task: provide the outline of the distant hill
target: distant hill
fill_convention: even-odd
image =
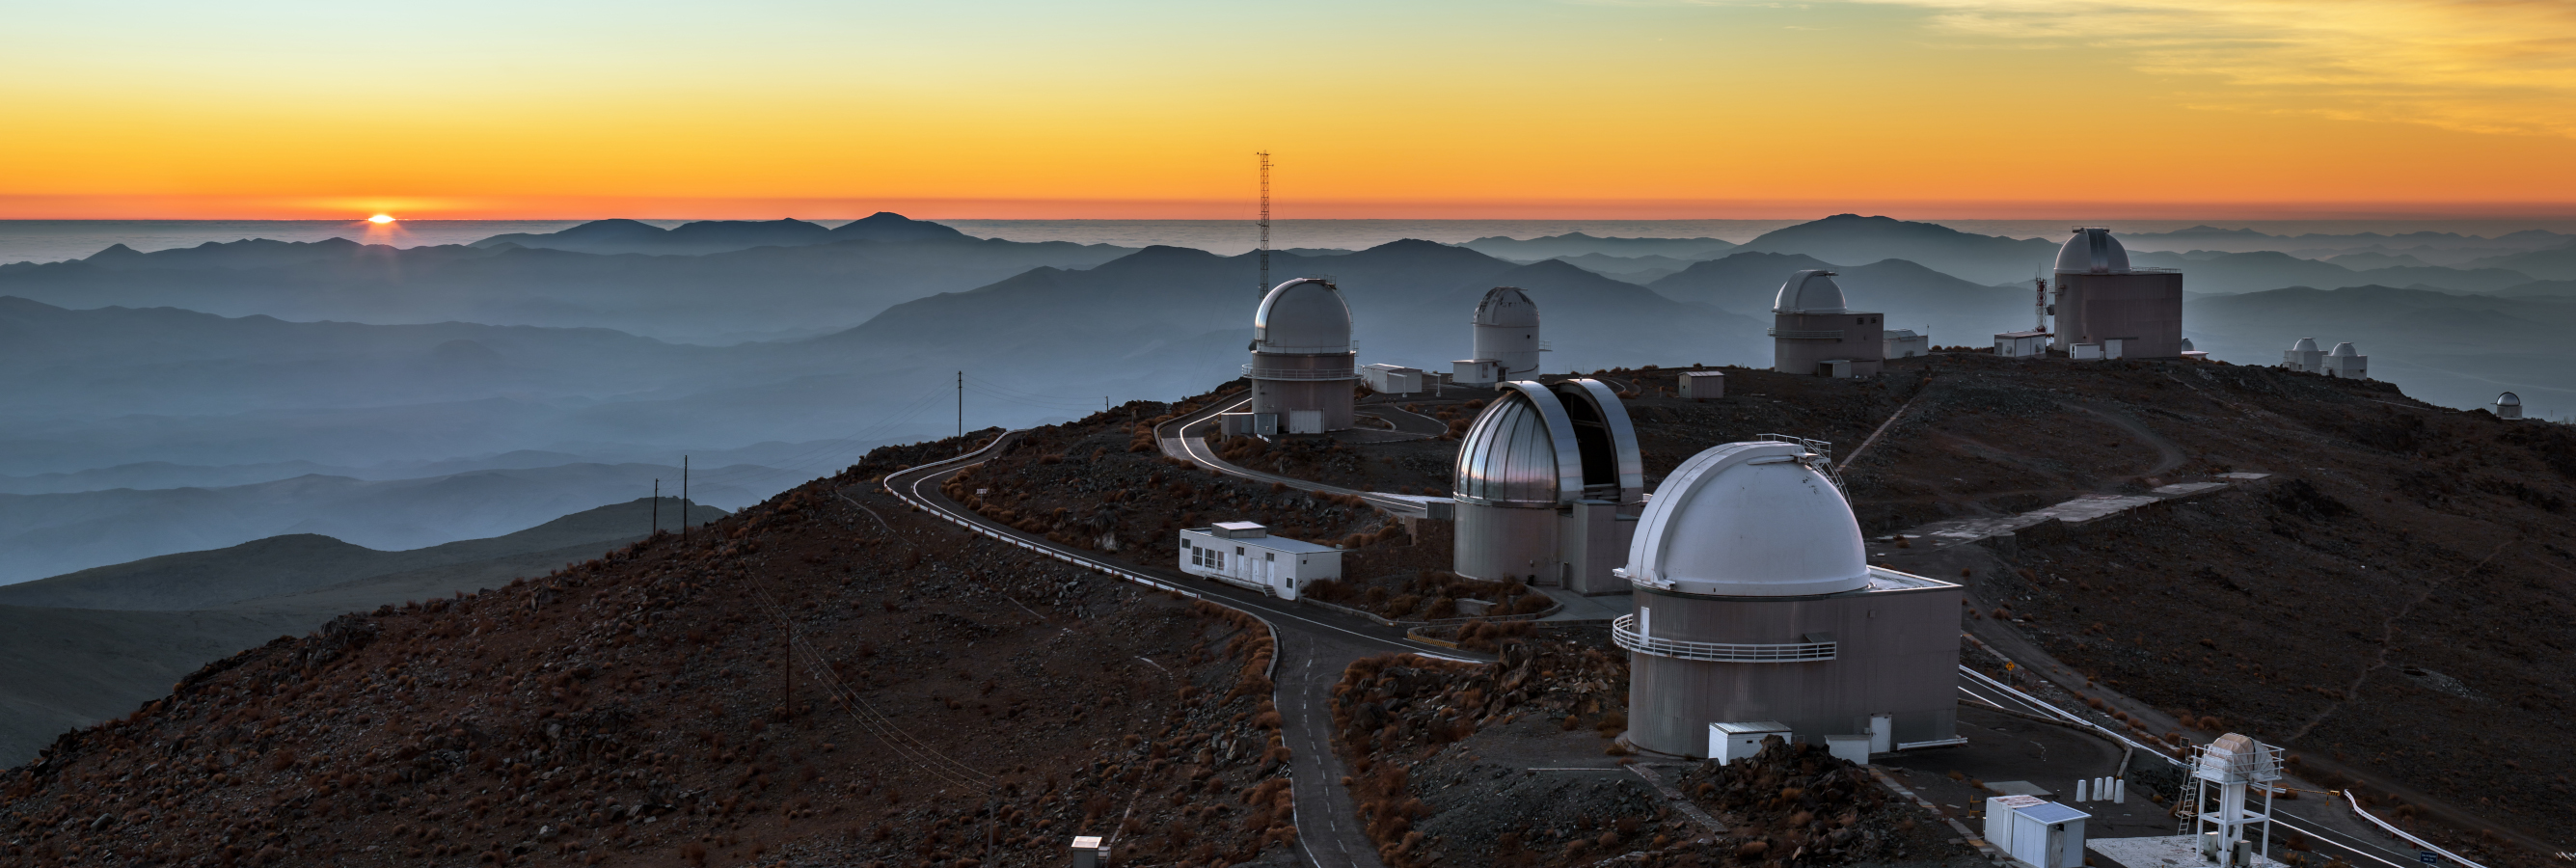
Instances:
[[[478,249],[510,245],[591,253],[703,254],[763,247],[797,247],[851,241],[971,241],[976,239],[943,224],[913,220],[892,212],[883,212],[830,229],[814,223],[792,219],[772,221],[697,221],[666,229],[629,219],[598,220],[552,233],[514,233],[493,236],[471,244]]]
[[[116,610],[194,610],[311,591],[375,577],[643,537],[658,518],[660,528],[677,533],[683,526],[680,499],[670,496],[656,505],[649,497],[578,512],[502,536],[465,540],[409,550],[382,551],[317,534],[293,534],[259,539],[226,548],[170,554],[0,587],[0,605]],[[699,502],[689,510],[699,525],[730,513]]]
[[[1685,261],[1718,258],[1740,245],[1714,238],[1657,238],[1595,237],[1578,231],[1560,235],[1523,239],[1495,236],[1483,237],[1458,245],[1502,259],[1524,262],[1546,259],[1599,255],[1611,257],[1668,257]]]
[[[2301,287],[2192,299],[2185,307],[2185,328],[2198,348],[2239,364],[2273,365],[2297,339],[2310,336],[2326,347],[2349,340],[2369,359],[2373,378],[2402,383],[2409,395],[2454,408],[2484,406],[2500,391],[2515,390],[2536,410],[2576,408],[2576,357],[2553,349],[2576,324],[2576,301],[2547,298],[2510,298],[2377,286],[2329,289]]]
[[[2477,260],[2469,264],[2475,266],[2511,270],[2546,280],[2565,280],[2576,279],[2576,246],[2564,246],[2555,248],[2516,253]]]
[[[0,588],[0,662],[12,675],[0,681],[0,764],[18,764],[66,729],[118,716],[169,691],[171,683],[207,664],[282,635],[302,635],[341,613],[508,586],[514,578],[544,575],[566,563],[586,561],[641,537],[651,520],[652,502],[642,499],[568,515],[516,533],[410,551],[376,551],[317,536],[281,537],[224,549],[161,557]],[[664,529],[677,530],[678,502],[667,498],[661,506]],[[700,523],[722,518],[725,512],[701,504],[690,512]],[[200,604],[184,611],[146,610]]]
[[[235,545],[271,537],[298,536],[296,540],[264,543],[226,557],[249,558],[270,550],[278,557],[324,562],[339,544],[397,551],[502,534],[603,503],[622,503],[650,491],[654,477],[669,480],[664,491],[676,490],[679,468],[649,465],[575,464],[522,470],[493,470],[409,480],[373,481],[317,476],[217,489],[117,490],[38,495],[0,495],[0,583],[19,582],[142,558]],[[765,497],[770,491],[717,480],[779,477],[765,467],[700,468],[692,494],[701,505],[739,506]]]
[[[2492,294],[2505,297],[2576,297],[2576,280],[2545,280],[2509,287],[2496,291]]]
[[[1590,272],[1641,285],[1677,273],[1693,264],[1694,260],[1653,255],[1625,257],[1595,253],[1576,256],[1560,256],[1554,258]]]
[[[898,306],[857,328],[814,342],[817,347],[906,359],[924,367],[969,359],[983,371],[1045,370],[1057,378],[1118,378],[1123,389],[1193,390],[1241,366],[1257,296],[1248,290],[1257,269],[1252,254],[1224,257],[1188,248],[1154,247],[1086,271],[1039,269],[974,291],[936,296]],[[1334,275],[1353,311],[1361,363],[1388,362],[1440,369],[1469,354],[1471,310],[1484,291],[1498,285],[1522,286],[1540,307],[1544,337],[1556,347],[1543,361],[1547,370],[1592,369],[1678,353],[1714,363],[1749,359],[1759,322],[1679,301],[1554,260],[1519,266],[1461,247],[1407,239],[1325,259],[1273,254],[1273,279],[1323,273]]]
[[[482,248],[457,245],[400,249],[336,239],[314,242],[239,241],[144,253],[117,246],[80,261],[0,265],[0,293],[66,307],[173,307],[210,314],[380,324],[448,322],[606,328],[676,341],[715,344],[808,337],[857,324],[892,304],[933,294],[970,289],[1040,266],[1087,267],[1133,252],[1131,248],[1052,242],[1028,243],[970,238],[944,226],[885,215],[831,230],[783,228],[775,224],[703,224],[689,235],[734,239],[725,243],[612,254],[538,248],[509,241]],[[766,245],[682,255],[772,233],[825,234],[817,243],[795,246]],[[630,221],[605,221],[566,231],[613,235],[661,229]]]
[[[2134,266],[2173,268],[2184,271],[2186,292],[2224,294],[2255,292],[2297,286],[2357,286],[2371,284],[2395,286],[2420,286],[2464,292],[2485,292],[2530,282],[2530,275],[2496,268],[2465,269],[2428,266],[2381,267],[2357,271],[2339,264],[2298,257],[2275,251],[2236,253],[2197,251],[2181,254],[2157,251],[2135,251],[2129,258]]]
[[[2576,240],[2576,236],[2541,230],[2524,230],[2492,237],[2426,231],[2392,234],[2382,233],[2274,235],[2250,229],[2227,229],[2203,225],[2165,233],[2118,232],[2125,245],[2135,250],[2165,250],[2209,249],[2228,252],[2281,251],[2322,248],[2402,250],[2426,248],[2443,250],[2460,249],[2527,250],[2558,247]]]
[[[2060,240],[2024,240],[1967,233],[1936,224],[1895,220],[1887,217],[1843,214],[1771,231],[1744,244],[1744,251],[1803,254],[1826,262],[1855,265],[1899,258],[1976,284],[1991,285],[2027,280],[2052,265]]]
[[[1792,272],[1809,268],[1833,270],[1853,309],[1885,313],[1888,328],[1928,329],[1935,345],[1987,345],[1995,332],[2029,328],[2033,318],[2033,291],[2025,287],[1996,287],[1979,285],[1902,260],[1887,260],[1859,266],[1839,266],[1805,255],[1743,251],[1719,260],[1695,263],[1684,271],[1652,282],[1648,287],[1668,297],[1707,304],[1768,322],[1779,287]],[[1769,346],[1762,347],[1766,365]]]

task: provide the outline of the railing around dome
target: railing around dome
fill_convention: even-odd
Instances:
[[[1773,327],[1765,329],[1767,335],[1776,338],[1799,340],[1813,339],[1824,340],[1839,340],[1845,335],[1844,330],[1794,330]]]
[[[1332,380],[1350,380],[1360,378],[1356,371],[1349,369],[1294,369],[1260,368],[1247,364],[1242,366],[1243,376],[1250,379],[1265,380],[1327,381]]]
[[[1612,629],[1614,642],[1622,648],[1633,652],[1678,659],[1717,662],[1805,662],[1834,660],[1838,652],[1838,642],[1767,644],[1739,644],[1678,641],[1645,636],[1636,632],[1636,616],[1624,615],[1613,620]]]

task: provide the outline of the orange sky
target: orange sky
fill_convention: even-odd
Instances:
[[[13,50],[0,55],[0,98],[11,132],[0,138],[0,217],[338,217],[384,211],[407,217],[855,217],[881,208],[927,217],[1243,217],[1253,193],[1253,150],[1275,153],[1279,217],[1775,217],[1859,209],[1929,217],[2040,217],[2076,210],[2184,218],[2375,214],[2576,213],[2575,11],[2550,2],[2139,0],[2083,14],[2040,0],[1887,0],[1793,4],[1631,2],[1201,4],[1099,3],[440,4],[437,9],[293,4],[65,4],[13,13]]]

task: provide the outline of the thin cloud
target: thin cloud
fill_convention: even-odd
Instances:
[[[1851,0],[1930,10],[1933,27],[1950,34],[2009,42],[2043,41],[2120,53],[2141,72],[2185,78],[2216,76],[2227,87],[2184,95],[2196,107],[2264,113],[2297,112],[2345,119],[2413,123],[2473,132],[2576,136],[2576,4],[2557,0],[2126,0],[2093,7],[2028,0]]]

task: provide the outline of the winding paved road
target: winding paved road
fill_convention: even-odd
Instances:
[[[1348,772],[1331,745],[1330,691],[1349,661],[1397,651],[1462,660],[1461,652],[1412,642],[1398,629],[1339,614],[1301,607],[1260,593],[1193,577],[1177,571],[1102,558],[984,518],[946,497],[939,489],[948,477],[1001,453],[1018,432],[1011,432],[967,455],[890,474],[883,481],[889,492],[972,531],[1155,588],[1173,590],[1248,613],[1270,625],[1276,639],[1273,702],[1282,714],[1282,736],[1292,751],[1291,780],[1300,845],[1318,868],[1383,868],[1373,845],[1357,825],[1356,806],[1340,779]],[[1239,475],[1249,472],[1218,462]]]

